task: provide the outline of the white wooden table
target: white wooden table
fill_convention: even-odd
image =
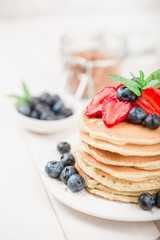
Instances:
[[[20,80],[23,76],[35,94],[46,89],[56,89],[56,85],[60,68],[60,60],[58,54],[58,37],[63,28],[54,29],[56,20],[54,18],[33,20],[16,21],[0,21],[0,119],[1,117],[0,126],[1,145],[0,156],[0,240],[53,240],[79,240],[83,239],[102,240],[110,239],[117,240],[156,240],[160,233],[153,222],[131,223],[106,220],[86,215],[67,207],[58,201],[54,199],[46,189],[41,179],[40,170],[40,163],[43,161],[50,149],[54,147],[57,142],[77,131],[76,126],[63,133],[50,135],[37,135],[26,131],[18,126],[12,114],[12,107],[11,100],[5,99],[4,94],[21,92],[20,85]],[[60,27],[62,21],[58,19]]]

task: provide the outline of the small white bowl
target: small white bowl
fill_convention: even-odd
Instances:
[[[71,116],[64,119],[58,120],[47,121],[43,120],[35,119],[25,116],[18,112],[18,111],[15,105],[15,115],[19,124],[28,130],[36,133],[47,134],[57,132],[64,130],[74,123],[78,117],[80,113],[80,105],[78,101],[74,98],[66,95],[64,96],[62,96],[58,93],[62,100],[65,104],[65,106],[71,108],[73,112],[73,113]]]

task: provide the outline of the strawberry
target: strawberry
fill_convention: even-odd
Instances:
[[[156,90],[152,88],[148,88],[144,90],[143,90],[140,97],[136,100],[137,105],[146,111],[147,114],[152,114],[150,113],[157,114],[159,117],[160,115],[160,96],[156,91]]]
[[[122,121],[126,118],[128,114],[131,109],[131,104],[129,102],[125,101],[120,101],[117,99],[110,97],[111,98],[107,98],[103,101],[102,108],[102,118],[104,123],[108,128],[113,126]]]
[[[117,92],[115,87],[105,87],[101,92],[96,94],[90,103],[87,107],[87,109],[85,115],[89,117],[93,117],[99,115],[103,114],[102,113],[102,104],[105,98],[111,97],[115,97],[116,99],[117,95]]]
[[[160,87],[156,89],[156,91],[160,96]]]
[[[121,87],[125,85],[123,84],[121,84],[117,86],[116,89],[117,90]]]

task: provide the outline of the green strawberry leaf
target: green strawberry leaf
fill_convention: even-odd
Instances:
[[[151,87],[155,89],[158,89],[156,88],[160,87],[160,79],[154,79],[156,80],[151,80],[148,84],[143,87],[143,90]]]
[[[24,97],[23,97],[16,95],[8,95],[8,97],[15,98],[16,99],[18,103],[26,105],[28,105],[28,100]]]
[[[30,94],[28,89],[25,83],[23,82],[22,81],[22,85],[24,93],[26,98],[29,99],[30,98]]]
[[[142,95],[141,94],[141,92],[139,88],[139,85],[135,82],[129,79],[116,75],[112,74],[107,74],[109,75],[111,79],[118,81],[122,83],[132,91],[138,96]]]
[[[160,79],[160,69],[159,69],[155,71],[148,76],[145,81],[145,87],[150,81]]]

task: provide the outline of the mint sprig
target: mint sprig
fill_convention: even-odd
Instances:
[[[158,89],[156,88],[160,87],[160,69],[158,69],[158,70],[152,73],[145,79],[145,75],[144,74],[142,71],[139,71],[139,77],[134,77],[136,76],[131,73],[130,73],[132,77],[137,81],[135,83],[133,80],[116,75],[112,74],[107,74],[109,75],[111,79],[121,82],[123,84],[136,94],[138,96],[142,95],[141,94],[141,91],[148,88],[153,87],[151,88]]]
[[[22,83],[22,87],[24,95],[25,96],[21,96],[13,94],[8,95],[8,97],[9,97],[13,98],[17,100],[17,104],[19,104],[28,105],[28,101],[30,97],[31,96],[29,91],[25,83],[23,81]]]
[[[122,83],[132,91],[138,96],[142,95],[141,94],[141,90],[140,92],[139,86],[136,82],[132,81],[129,79],[116,75],[112,74],[107,74],[109,75],[111,79],[118,81]]]

